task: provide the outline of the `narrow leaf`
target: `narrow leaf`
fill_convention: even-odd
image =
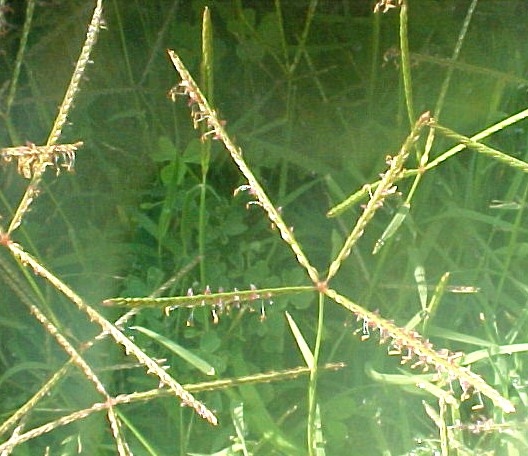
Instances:
[[[285,314],[293,334],[298,346],[299,346],[301,352],[307,365],[312,370],[314,366],[314,358],[312,353],[301,332],[293,319],[290,314],[286,310]]]
[[[215,371],[214,367],[201,358],[191,352],[173,341],[157,333],[146,328],[138,326],[129,327],[142,333],[156,341],[167,348],[174,353],[179,356],[187,362],[195,367],[203,373],[210,376],[215,375]]]

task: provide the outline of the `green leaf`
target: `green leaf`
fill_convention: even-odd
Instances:
[[[320,409],[319,404],[316,404],[316,413],[314,425],[316,429],[314,442],[315,448],[315,456],[325,456],[326,452],[325,451],[325,441],[322,430],[322,425]]]
[[[259,24],[257,28],[258,33],[262,41],[268,46],[278,51],[281,49],[282,37],[280,23],[279,19],[276,13],[266,13]]]
[[[293,456],[302,455],[306,454],[297,443],[290,440],[292,435],[284,433],[278,425],[276,419],[270,415],[256,387],[252,385],[239,386],[239,391],[243,401],[246,406],[246,420],[250,429],[255,433],[265,439],[277,450],[278,454],[285,454]],[[248,364],[242,357],[241,353],[234,352],[232,358],[233,367],[236,376],[244,376],[249,374],[247,368]]]
[[[210,376],[215,375],[215,371],[214,367],[193,353],[171,340],[155,332],[143,327],[137,326],[129,327],[142,333],[156,341],[167,348],[206,375]]]
[[[192,139],[188,144],[183,154],[183,162],[190,164],[201,164],[202,148],[203,144],[197,139]]]
[[[285,313],[286,317],[298,346],[301,352],[308,367],[311,369],[314,367],[314,358],[312,352],[301,333],[297,325],[289,313],[286,311]]]
[[[212,353],[216,352],[221,345],[221,340],[215,332],[210,331],[205,333],[204,333],[200,340],[200,349],[204,352],[208,353]]]
[[[172,161],[178,156],[178,150],[171,140],[166,136],[159,136],[158,141],[157,148],[152,151],[151,156],[152,160],[156,162]]]
[[[231,405],[231,413],[232,419],[236,432],[238,439],[243,447],[243,454],[246,455],[248,454],[246,446],[245,438],[247,431],[246,424],[244,418],[244,407],[242,402],[238,402]]]

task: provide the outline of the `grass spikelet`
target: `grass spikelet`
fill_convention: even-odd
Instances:
[[[117,446],[118,454],[122,456],[130,455],[131,453],[126,442],[123,438],[120,423],[113,406],[113,400],[108,393],[106,389],[101,381],[78,352],[61,333],[36,306],[32,305],[29,310],[45,328],[47,332],[55,338],[57,342],[71,358],[73,363],[81,369],[85,377],[93,383],[96,389],[105,399],[109,406],[107,410],[108,420]],[[17,443],[17,439],[12,439],[12,444]]]
[[[399,153],[393,157],[387,157],[387,162],[389,169],[383,174],[379,183],[376,187],[364,209],[356,224],[345,241],[340,251],[330,266],[325,282],[328,282],[338,271],[342,263],[348,256],[353,246],[363,234],[364,230],[379,208],[383,206],[383,202],[388,195],[395,193],[396,189],[395,183],[401,176],[403,170],[403,166],[410,152],[411,147],[415,144],[419,137],[420,132],[424,125],[426,125],[430,118],[430,113],[426,112],[420,116],[406,140],[401,148]]]
[[[96,6],[93,13],[84,44],[68,87],[49,135],[46,145],[48,147],[54,146],[60,138],[63,128],[67,121],[68,115],[73,104],[74,98],[79,88],[80,83],[90,59],[90,55],[92,50],[95,45],[102,22],[102,0],[97,0]],[[18,206],[7,231],[10,234],[19,227],[22,221],[24,214],[28,211],[31,204],[39,193],[38,189],[42,175],[48,165],[39,161],[30,162],[38,166],[23,167],[21,171],[31,176],[31,181],[26,190]]]
[[[162,384],[170,388],[173,392],[181,401],[183,405],[191,407],[203,418],[213,425],[217,425],[218,421],[215,415],[189,393],[175,380],[155,361],[147,355],[119,330],[94,309],[83,301],[77,294],[51,273],[17,244],[9,241],[7,246],[13,255],[24,265],[33,269],[34,273],[44,278],[58,290],[71,300],[80,310],[88,316],[90,320],[97,323],[105,333],[109,334],[116,342],[123,346],[127,355],[132,355],[146,368],[148,373],[151,373],[157,376]]]
[[[62,130],[67,121],[68,115],[72,107],[75,96],[79,88],[81,80],[85,72],[86,67],[90,61],[90,55],[96,43],[98,34],[101,28],[102,22],[102,12],[103,14],[102,0],[98,0],[89,25],[85,41],[78,59],[68,87],[52,128],[46,145],[53,145],[58,141],[62,133]]]
[[[458,142],[466,147],[503,163],[513,168],[519,169],[523,172],[528,172],[528,163],[506,154],[498,150],[476,141],[476,140],[469,138],[441,125],[432,117],[427,124],[443,135]]]
[[[260,289],[253,286],[248,290],[237,290],[228,292],[221,291],[213,293],[208,286],[202,294],[196,294],[190,289],[186,296],[155,298],[108,298],[101,304],[109,306],[116,305],[121,305],[133,307],[145,307],[150,306],[157,307],[161,307],[169,311],[182,307],[192,309],[198,307],[209,306],[219,312],[227,312],[232,307],[239,307],[244,303],[250,303],[256,300],[268,300],[277,296],[308,292],[313,292],[316,288],[312,286],[289,287]]]
[[[331,264],[325,281],[319,283],[317,271],[310,264],[304,253],[257,181],[243,159],[241,150],[234,145],[225,131],[223,123],[219,119],[176,54],[169,50],[169,55],[182,80],[180,84],[171,90],[170,95],[174,100],[178,95],[188,96],[195,128],[202,122],[209,127],[202,139],[210,137],[221,140],[248,181],[242,190],[248,190],[256,199],[256,203],[264,208],[271,222],[278,227],[284,240],[290,245],[300,263],[309,273],[318,291],[354,313],[363,323],[363,339],[370,337],[370,330],[379,330],[381,343],[389,341],[389,354],[401,356],[403,365],[413,360],[412,368],[433,366],[440,376],[450,382],[457,380],[463,389],[463,399],[468,397],[470,391],[487,396],[496,405],[508,413],[514,412],[515,408],[511,402],[502,396],[479,376],[471,372],[468,368],[459,366],[456,362],[457,356],[445,350],[435,351],[430,342],[422,339],[418,332],[406,330],[354,303],[327,286],[328,282],[335,275],[377,210],[382,206],[386,197],[396,191],[395,182],[402,177],[405,162],[412,148],[419,138],[422,128],[431,123],[431,114],[427,111],[419,117],[398,153],[393,157],[387,157],[388,170],[383,174],[360,217],[337,256]]]
[[[366,340],[370,335],[371,330],[379,331],[380,343],[389,342],[389,355],[396,355],[402,357],[402,364],[415,360],[413,367],[433,366],[440,377],[450,382],[457,380],[461,385],[463,392],[463,399],[467,399],[470,390],[476,393],[480,393],[492,400],[493,403],[507,413],[515,412],[515,406],[489,385],[479,376],[470,371],[467,367],[463,367],[456,363],[459,356],[444,350],[436,351],[430,342],[422,339],[417,332],[398,327],[392,321],[386,320],[375,313],[366,310],[330,288],[326,295],[352,312],[363,322],[363,332],[362,339]]]
[[[319,282],[317,270],[311,265],[294,236],[292,231],[284,222],[279,212],[270,201],[267,195],[244,160],[241,149],[237,147],[228,135],[224,127],[224,123],[219,119],[217,112],[213,110],[181,60],[174,51],[168,50],[169,57],[182,80],[179,84],[170,90],[169,95],[175,102],[178,95],[188,97],[191,108],[193,121],[195,129],[202,123],[207,126],[207,130],[202,136],[202,140],[213,138],[221,141],[229,152],[232,158],[246,179],[252,195],[254,195],[258,203],[266,212],[271,223],[278,228],[282,238],[290,247],[294,253],[299,264],[305,268],[311,280],[315,283]]]
[[[18,171],[24,178],[29,179],[49,166],[53,166],[58,176],[62,167],[68,171],[72,171],[74,166],[76,150],[83,145],[82,141],[71,144],[65,144],[46,146],[37,146],[31,143],[23,146],[4,148],[0,150],[0,157],[6,162],[11,162],[14,158],[17,162]]]

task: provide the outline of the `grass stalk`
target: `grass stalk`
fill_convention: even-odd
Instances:
[[[9,91],[7,97],[5,110],[2,114],[7,119],[8,119],[15,97],[22,65],[27,45],[28,38],[32,23],[36,0],[28,0],[26,8],[25,18],[22,33],[13,71],[9,87]]]
[[[102,0],[98,0],[93,13],[91,21],[89,25],[87,35],[70,82],[47,140],[46,147],[55,146],[61,136],[62,130],[67,121],[70,110],[73,105],[74,98],[79,89],[80,83],[90,59],[90,55],[92,50],[95,45],[102,21]],[[31,204],[38,195],[40,182],[47,165],[45,163],[33,170],[30,184],[28,185],[11,221],[7,233],[8,237],[21,224],[24,214],[28,211]]]
[[[327,212],[327,217],[335,217],[340,215],[353,206],[364,199],[369,193],[376,189],[382,181],[378,181],[367,184],[341,202],[336,205]],[[518,123],[528,117],[528,108],[527,108],[501,121],[496,123],[468,138],[471,142],[477,142]],[[432,170],[445,161],[467,148],[467,144],[461,143],[444,152],[427,164],[424,168],[410,169],[403,170],[398,180],[409,177]],[[509,164],[509,160],[504,159],[503,162]]]
[[[401,62],[402,74],[404,86],[405,99],[409,123],[412,127],[415,121],[415,117],[413,103],[413,91],[412,87],[411,64],[408,35],[408,4],[407,0],[400,0],[400,42]]]
[[[313,351],[313,364],[310,368],[310,376],[308,390],[308,409],[309,411],[307,423],[307,433],[309,454],[313,456],[317,454],[318,450],[317,446],[320,439],[318,435],[319,429],[317,422],[320,422],[320,416],[317,420],[317,413],[318,408],[317,397],[317,384],[319,369],[319,362],[324,326],[325,295],[319,292],[318,297],[318,318],[315,345]]]
[[[171,390],[155,388],[147,391],[118,395],[111,400],[94,404],[88,408],[82,409],[61,417],[25,432],[17,437],[16,443],[9,440],[0,445],[0,451],[10,451],[16,446],[50,432],[58,428],[86,418],[96,413],[107,410],[111,407],[150,401],[154,399],[172,396]],[[310,373],[310,367],[300,367],[277,372],[271,372],[229,379],[225,379],[193,384],[187,384],[183,387],[190,392],[195,393],[233,388],[244,385],[260,384],[270,382],[291,380]],[[319,367],[323,370],[336,370],[344,367],[343,363],[328,363]]]
[[[349,310],[360,319],[364,320],[364,336],[369,338],[369,329],[377,329],[380,333],[380,341],[386,341],[391,340],[396,342],[394,353],[399,356],[403,354],[402,361],[408,363],[416,354],[419,364],[413,366],[418,367],[424,363],[435,368],[440,375],[446,375],[449,381],[458,380],[464,392],[472,390],[479,392],[490,399],[497,406],[507,413],[515,412],[515,407],[510,401],[499,394],[495,389],[491,387],[479,376],[470,371],[467,367],[462,367],[456,363],[456,354],[442,351],[435,351],[428,340],[422,340],[419,334],[414,331],[409,331],[399,327],[392,322],[384,319],[375,313],[369,311],[329,288],[325,293],[328,297]],[[389,346],[389,352],[394,351]]]
[[[23,250],[20,246],[8,240],[6,246],[20,263],[29,267],[38,275],[45,279],[59,291],[63,294],[77,306],[79,310],[86,314],[90,319],[98,324],[104,332],[109,334],[116,342],[124,347],[127,355],[132,354],[141,364],[147,368],[147,372],[155,375],[160,381],[163,384],[170,388],[173,392],[182,402],[186,406],[193,408],[199,415],[210,423],[214,425],[218,424],[216,416],[190,394],[175,380],[155,361],[147,355],[135,344],[97,311],[87,304],[72,290],[44,267],[30,255]]]
[[[177,94],[188,96],[194,108],[193,119],[196,128],[203,121],[208,127],[208,131],[201,138],[213,137],[221,141],[226,147],[235,163],[248,182],[247,189],[251,195],[256,198],[256,203],[263,208],[272,224],[278,229],[283,239],[290,247],[294,253],[298,262],[307,272],[313,283],[319,283],[318,271],[311,265],[296,239],[291,229],[285,223],[281,215],[272,203],[244,159],[241,149],[235,145],[228,135],[223,124],[204,96],[176,53],[168,49],[169,56],[182,81],[179,85],[171,90],[171,94],[175,102]]]
[[[340,268],[343,261],[347,258],[350,253],[352,248],[363,234],[364,230],[379,208],[383,206],[383,202],[388,195],[395,193],[396,189],[394,184],[400,176],[405,162],[410,152],[411,148],[419,138],[420,131],[429,120],[429,113],[424,113],[415,123],[411,132],[402,146],[399,153],[393,157],[387,157],[387,162],[390,168],[383,175],[379,184],[372,194],[356,224],[345,241],[340,251],[330,265],[327,277],[324,283],[328,283],[333,278]]]
[[[306,45],[311,25],[317,8],[318,0],[310,0],[303,29],[300,38],[292,63],[289,67],[289,74],[292,75],[294,74],[305,50]],[[281,30],[284,30],[282,23],[282,15],[278,14],[281,19]],[[277,11],[280,11],[280,6],[277,6],[278,0],[276,2],[276,7]],[[282,33],[283,43],[285,42],[284,33]]]
[[[209,8],[205,7],[202,20],[202,49],[201,76],[201,85],[208,99],[212,104],[214,90],[213,65],[213,31]],[[200,193],[199,212],[198,243],[199,255],[205,259],[206,227],[206,223],[207,209],[206,205],[207,183],[207,177],[210,164],[211,148],[211,143],[207,141],[201,143],[201,178]],[[200,261],[200,279],[202,284],[207,283],[206,274],[206,261]],[[202,134],[206,133],[206,126],[202,124]]]
[[[496,292],[497,300],[501,296],[507,280],[508,279],[508,275],[507,271],[509,271],[517,251],[519,234],[522,228],[523,221],[526,213],[526,204],[521,204],[516,215],[508,244],[506,257],[504,261],[504,267],[497,286]],[[525,202],[528,201],[528,186],[525,186],[521,200]]]

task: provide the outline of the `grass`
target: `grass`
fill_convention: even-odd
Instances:
[[[464,10],[457,4],[377,2],[378,13],[353,3],[264,4],[217,3],[204,10],[200,2],[149,2],[149,6],[99,0],[87,9],[86,2],[57,2],[57,12],[28,1],[26,11],[2,9],[1,26],[20,23],[19,33],[7,35],[2,110],[2,269],[0,380],[0,448],[4,453],[169,454],[521,454],[525,446],[525,264],[526,148],[523,50],[512,23],[525,17],[521,2],[468,2]],[[77,24],[89,22],[83,46]],[[69,82],[65,82],[69,59],[77,61]],[[57,113],[54,105],[67,86]]]

